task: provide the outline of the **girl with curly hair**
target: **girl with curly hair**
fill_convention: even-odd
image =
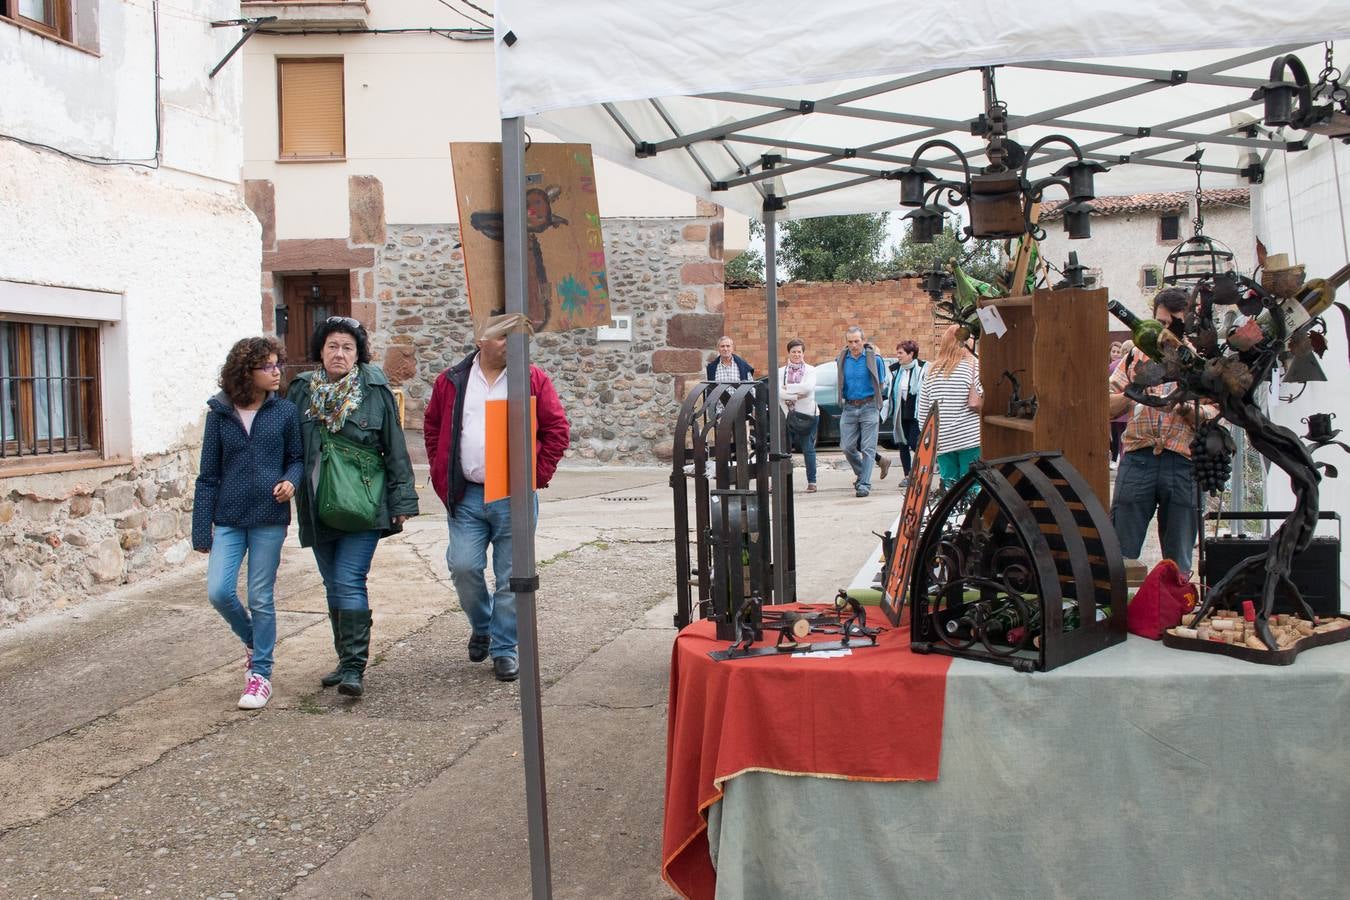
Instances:
[[[285,351],[277,341],[262,336],[238,340],[229,352],[219,378],[220,392],[209,400],[193,509],[192,543],[197,551],[208,554],[207,597],[245,646],[245,688],[237,703],[240,709],[261,709],[270,697],[276,625],[273,591],[282,546],[290,521],[290,501],[302,476],[303,456],[298,411],[291,402],[278,394]],[[236,590],[239,571],[247,555],[248,610],[241,605]]]

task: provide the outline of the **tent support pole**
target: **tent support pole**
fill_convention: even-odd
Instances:
[[[786,563],[787,558],[784,545],[785,501],[781,476],[782,471],[790,471],[791,461],[790,454],[785,457],[783,418],[779,400],[778,367],[777,349],[779,345],[778,330],[776,280],[776,212],[774,198],[771,194],[765,201],[763,215],[765,238],[766,296],[767,341],[768,345],[766,373],[769,381],[770,455],[772,476],[771,506],[772,526],[771,531],[773,568],[772,581],[772,603],[779,604],[790,602],[796,597],[788,597]]]
[[[552,897],[536,606],[537,575],[534,542],[535,511],[532,486],[534,436],[531,427],[529,360],[529,334],[514,330],[507,339],[509,481],[511,528],[513,534],[511,587],[515,595],[518,625],[522,730],[532,894],[534,900],[546,900]],[[502,208],[503,212],[505,308],[509,313],[526,313],[526,293],[527,252],[525,210],[525,156],[523,119],[518,117],[502,119]]]

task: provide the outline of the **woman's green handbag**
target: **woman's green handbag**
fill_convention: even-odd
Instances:
[[[385,484],[385,467],[381,454],[376,450],[321,428],[320,471],[316,499],[318,518],[329,527],[346,532],[370,531],[376,528],[384,500]]]

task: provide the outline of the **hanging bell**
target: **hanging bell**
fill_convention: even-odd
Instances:
[[[1292,356],[1288,363],[1282,380],[1287,383],[1298,383],[1321,382],[1328,380],[1314,353],[1310,350]]]

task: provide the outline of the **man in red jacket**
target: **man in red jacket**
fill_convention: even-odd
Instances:
[[[507,399],[506,338],[512,319],[507,316],[490,317],[481,329],[476,344],[478,349],[437,378],[424,418],[424,436],[433,486],[449,513],[449,546],[446,560],[460,601],[472,628],[467,650],[470,662],[480,662],[491,656],[497,680],[514,681],[518,675],[515,595],[509,588],[512,565],[512,539],[509,497],[484,503],[485,459],[485,413],[487,400]],[[530,365],[530,393],[536,400],[537,439],[535,480],[537,489],[547,487],[570,441],[570,426],[551,379],[538,367]],[[487,544],[493,545],[494,589],[489,593],[485,577]]]

